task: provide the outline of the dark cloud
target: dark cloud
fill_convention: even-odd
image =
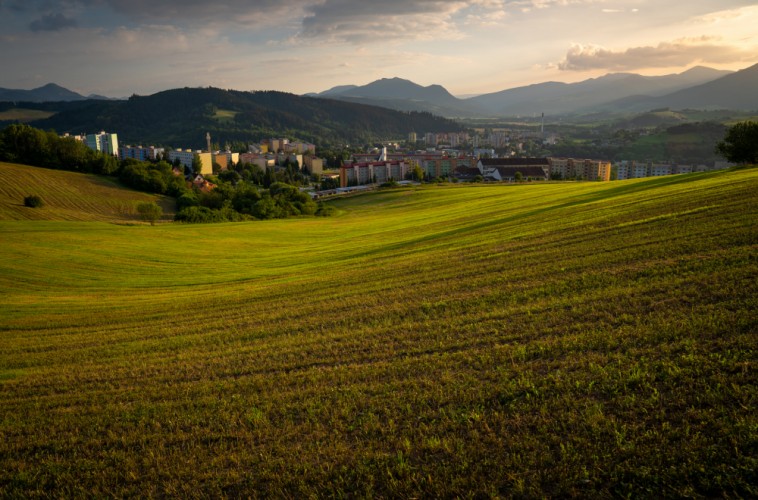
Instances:
[[[634,47],[619,51],[615,51],[595,46],[574,45],[568,51],[564,60],[557,64],[558,68],[565,71],[580,71],[600,69],[618,71],[633,70],[642,68],[683,66],[695,63],[730,63],[744,60],[746,54],[740,49],[727,45],[720,45],[705,37],[697,39],[688,39],[661,43],[657,46]]]
[[[443,0],[395,0],[371,1],[327,0],[320,3],[306,7],[308,14],[303,20],[300,36],[304,38],[327,38],[346,41],[374,40],[421,37],[437,29],[437,35],[449,35],[455,28],[449,23],[451,15],[466,7],[466,2]]]
[[[263,19],[274,14],[279,14],[297,9],[309,1],[305,0],[254,0],[231,0],[223,2],[216,2],[205,0],[80,0],[84,3],[95,5],[105,5],[117,12],[135,19],[150,19],[162,21],[175,21],[203,23],[218,21],[232,22],[258,15]],[[281,18],[268,17],[268,22],[274,23],[282,21]]]
[[[77,24],[76,20],[67,17],[62,14],[58,13],[56,14],[52,14],[44,15],[39,19],[32,21],[29,25],[30,30],[37,32],[40,31],[58,31],[76,26]]]
[[[419,32],[452,27],[445,24],[451,14],[473,4],[490,3],[496,0],[381,0],[232,0],[221,3],[203,0],[65,0],[59,3],[77,2],[81,5],[106,7],[118,13],[140,22],[144,21],[196,25],[219,23],[236,23],[240,25],[265,24],[273,26],[302,21],[300,33],[301,38],[345,39],[364,36],[368,32],[374,32],[369,36],[378,36],[383,29],[393,32],[395,37],[409,37]],[[47,0],[35,0],[42,3]]]
[[[31,28],[38,31],[72,26],[71,19],[73,14],[87,9],[109,11],[138,23],[152,23],[191,26],[235,25],[244,27],[264,24],[270,26],[299,26],[299,39],[310,39],[351,41],[391,36],[395,39],[409,39],[436,36],[448,37],[458,32],[452,18],[455,14],[475,6],[503,6],[503,0],[249,0],[230,0],[223,2],[214,2],[207,0],[24,0],[0,0],[2,6],[25,8],[29,12],[38,12],[46,15],[32,23]],[[550,2],[558,0],[538,0]]]
[[[7,9],[16,12],[23,12],[28,11],[29,3],[21,0],[0,0],[0,10]]]

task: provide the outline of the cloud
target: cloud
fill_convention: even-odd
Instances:
[[[38,19],[33,21],[29,25],[29,29],[35,32],[44,31],[58,31],[77,26],[76,20],[67,17],[59,12],[55,14],[51,14],[45,15]]]
[[[20,0],[16,0],[4,1],[0,0],[0,10],[6,8],[12,11],[17,12],[23,12],[27,10],[28,4]]]
[[[77,0],[81,3],[93,6],[106,6],[118,13],[136,20],[151,20],[151,22],[173,22],[178,24],[235,23],[245,24],[256,21],[260,22],[279,23],[283,21],[282,15],[295,16],[300,16],[304,4],[311,3],[317,0],[228,0],[224,2],[214,2],[206,0]]]
[[[441,39],[459,36],[457,28],[451,21],[451,16],[465,7],[465,2],[434,0],[389,0],[381,2],[357,2],[349,0],[327,0],[320,4],[312,5],[307,8],[308,15],[303,19],[300,39],[324,39],[334,41],[361,42],[372,41],[384,43],[399,39],[412,39],[425,38],[435,32]]]
[[[656,67],[660,68],[685,66],[695,63],[707,63],[722,64],[750,60],[753,55],[737,47],[718,43],[718,39],[711,37],[701,37],[693,39],[690,38],[661,43],[656,46],[635,47],[616,51],[595,45],[587,45],[575,44],[570,47],[564,59],[556,64],[559,69],[565,71],[581,71],[601,69],[619,71]]]

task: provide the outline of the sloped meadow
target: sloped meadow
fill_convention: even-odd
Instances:
[[[0,496],[374,496],[379,497],[524,496],[755,496],[757,480],[756,353],[758,170],[748,169],[621,182],[423,187],[391,190],[331,202],[340,213],[334,217],[207,225],[118,226],[96,222],[0,222]]]

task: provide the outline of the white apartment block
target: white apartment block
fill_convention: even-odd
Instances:
[[[85,144],[91,149],[105,153],[114,156],[118,156],[119,152],[117,134],[110,134],[102,131],[98,134],[87,134]]]

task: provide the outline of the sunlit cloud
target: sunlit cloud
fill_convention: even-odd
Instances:
[[[603,46],[575,44],[570,47],[564,59],[556,64],[557,68],[564,71],[583,71],[599,69],[613,71],[621,71],[655,67],[681,67],[697,63],[729,63],[741,61],[747,61],[756,56],[739,47],[723,43],[712,37],[701,37],[699,38],[685,38],[669,42],[663,42],[655,46],[634,47],[621,50],[608,49]]]

